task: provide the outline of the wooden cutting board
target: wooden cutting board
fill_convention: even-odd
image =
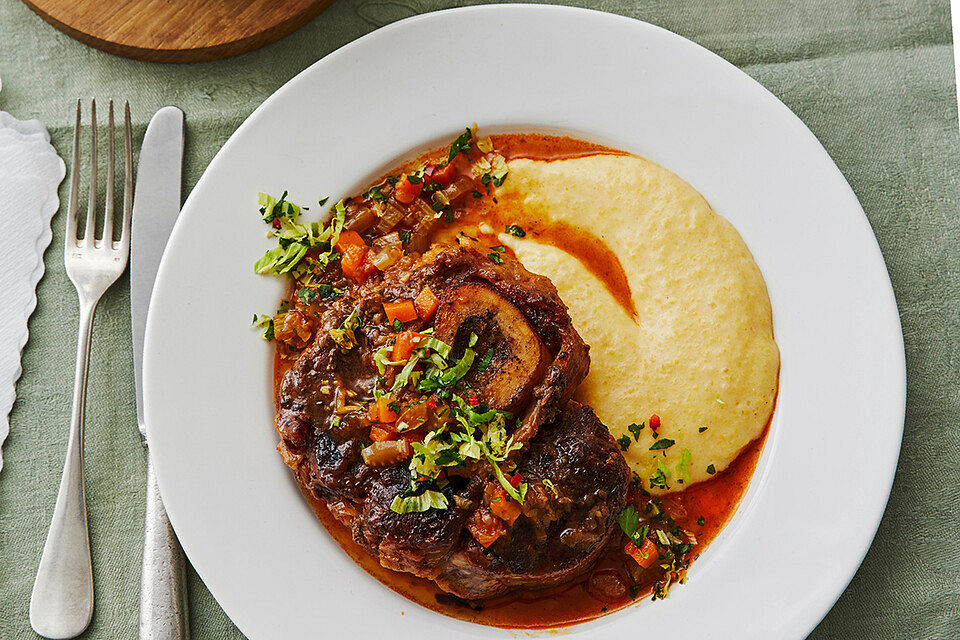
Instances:
[[[240,54],[263,46],[285,36],[304,25],[331,4],[333,0],[23,0],[26,4],[49,23],[81,42],[117,55],[157,62],[190,62],[212,60]]]

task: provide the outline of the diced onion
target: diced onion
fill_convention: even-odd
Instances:
[[[376,222],[378,218],[377,212],[372,208],[364,207],[345,221],[344,226],[344,230],[360,233],[366,230]]]
[[[394,265],[403,255],[402,245],[398,242],[385,247],[380,251],[370,257],[371,261],[376,268],[383,271]]]
[[[467,193],[473,191],[476,185],[472,178],[465,176],[460,176],[452,183],[441,192],[448,202],[452,202],[458,199]]]
[[[369,466],[383,466],[395,463],[405,459],[411,454],[410,448],[406,440],[401,439],[392,441],[375,442],[361,451],[363,462]]]
[[[405,212],[390,202],[385,203],[383,215],[376,226],[376,231],[382,234],[392,231],[395,226],[399,223],[404,216]]]

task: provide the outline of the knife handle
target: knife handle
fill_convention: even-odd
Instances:
[[[189,637],[185,561],[183,553],[162,503],[152,462],[148,450],[147,455],[147,479],[146,514],[141,584],[139,631],[139,640],[185,640]]]

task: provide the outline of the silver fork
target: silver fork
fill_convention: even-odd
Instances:
[[[76,288],[79,300],[79,331],[72,416],[66,458],[52,521],[44,547],[30,601],[30,622],[36,633],[51,639],[73,638],[84,631],[93,616],[93,580],[85,504],[82,449],[86,384],[93,315],[101,296],[125,269],[129,256],[133,184],[132,139],[129,104],[124,107],[124,165],[125,173],[122,226],[119,242],[113,240],[114,212],[114,117],[112,99],[108,111],[108,154],[106,194],[101,238],[96,238],[97,148],[96,103],[91,101],[91,170],[86,221],[82,238],[77,238],[81,105],[78,99],[74,137],[64,253],[66,272]]]

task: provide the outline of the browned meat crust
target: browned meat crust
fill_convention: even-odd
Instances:
[[[440,245],[420,257],[404,257],[398,265],[358,286],[344,284],[333,268],[329,277],[346,291],[342,299],[298,309],[316,326],[316,339],[302,353],[281,382],[276,427],[281,437],[281,451],[302,486],[329,504],[337,517],[353,530],[354,537],[389,568],[436,580],[443,589],[464,598],[486,598],[520,586],[546,586],[577,576],[593,562],[608,537],[625,502],[628,472],[615,442],[589,409],[568,401],[589,368],[588,348],[574,329],[566,309],[549,279],[530,273],[508,256],[499,265],[468,246]],[[529,486],[522,514],[488,550],[480,546],[465,527],[468,519],[483,503],[484,488],[493,478],[490,465],[480,460],[449,476],[440,491],[448,498],[449,508],[402,514],[390,510],[391,502],[411,485],[407,461],[378,468],[365,464],[360,453],[369,442],[371,420],[361,408],[372,402],[378,374],[372,355],[397,335],[384,314],[383,303],[416,296],[427,285],[448,304],[448,293],[466,285],[481,286],[518,311],[542,345],[544,363],[533,371],[510,373],[536,377],[529,385],[523,383],[523,406],[515,413],[522,418],[512,436],[525,445],[512,459]],[[359,316],[355,348],[341,349],[330,335],[355,310]],[[401,405],[415,394],[405,388],[395,395]],[[404,327],[419,332],[428,324],[414,319]],[[465,347],[451,336],[455,353]]]

